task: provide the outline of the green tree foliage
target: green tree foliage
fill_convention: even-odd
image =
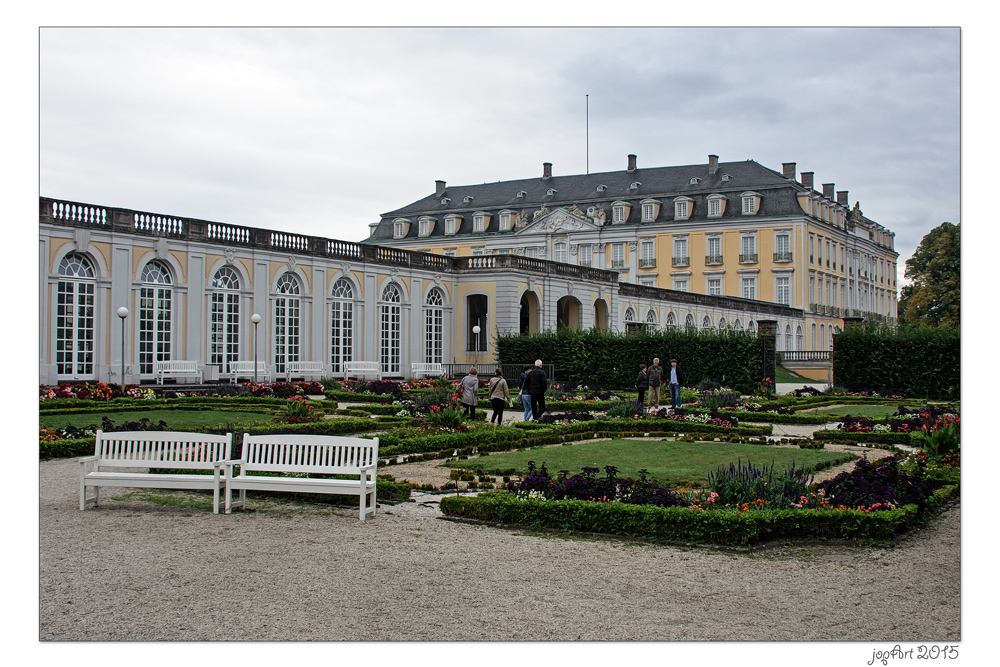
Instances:
[[[705,331],[673,329],[631,335],[605,332],[594,329],[583,331],[564,328],[554,332],[545,332],[533,335],[499,335],[496,344],[498,362],[506,364],[531,363],[537,358],[554,365],[556,379],[617,388],[633,386],[640,363],[650,364],[657,357],[668,373],[671,358],[676,358],[684,373],[685,384],[694,385],[708,376],[736,390],[751,393],[761,378],[761,353],[760,340],[754,333],[710,330]]]
[[[884,388],[899,392],[908,397],[941,400],[957,400],[960,395],[960,330],[959,326],[923,327],[852,326],[834,335],[833,368],[835,384],[851,391],[879,390]]]
[[[958,325],[960,321],[960,226],[945,221],[925,236],[911,258],[906,261],[905,277],[913,281],[911,285],[904,286],[901,291],[898,312],[900,322],[912,326],[927,325],[936,327],[941,326]]]

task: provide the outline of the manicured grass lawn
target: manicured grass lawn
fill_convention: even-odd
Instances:
[[[70,425],[81,427],[92,425],[100,426],[105,415],[116,424],[148,418],[153,424],[163,420],[171,430],[194,430],[200,428],[224,425],[231,422],[257,420],[269,420],[274,416],[255,412],[210,410],[153,410],[141,411],[100,412],[64,415],[46,415],[40,417],[40,428],[58,428]]]
[[[898,409],[898,405],[853,405],[827,409],[817,410],[817,413],[843,416],[849,414],[855,417],[863,416],[878,419],[892,416]]]
[[[812,450],[731,443],[704,442],[648,441],[616,439],[608,441],[585,442],[489,455],[483,458],[452,461],[444,465],[466,469],[481,469],[494,475],[513,468],[520,472],[526,471],[528,461],[534,461],[537,468],[544,462],[549,473],[554,476],[562,469],[578,474],[584,466],[600,468],[599,477],[604,475],[604,466],[612,465],[618,468],[618,476],[638,478],[638,470],[645,468],[651,477],[682,486],[701,486],[707,484],[707,474],[740,459],[745,463],[749,461],[758,466],[775,462],[778,469],[783,469],[794,461],[797,467],[808,466],[844,457],[842,453]]]
[[[787,369],[780,365],[776,366],[776,383],[793,383],[802,382],[803,384],[810,383],[815,381]]]

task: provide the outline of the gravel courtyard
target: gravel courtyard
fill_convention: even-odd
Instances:
[[[748,553],[608,540],[557,537],[441,520],[433,495],[415,494],[415,502],[383,506],[374,520],[361,524],[351,509],[250,501],[254,511],[227,516],[138,500],[113,500],[85,513],[78,510],[78,463],[73,459],[40,462],[39,639],[108,641],[195,640],[499,641],[634,640],[940,642],[960,640],[960,506],[956,505],[888,550],[816,543],[762,548]],[[102,500],[115,492],[103,488]]]

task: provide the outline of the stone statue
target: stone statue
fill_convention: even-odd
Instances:
[[[606,214],[604,208],[599,204],[594,207],[593,219],[595,223],[600,226],[604,225],[606,221]]]
[[[574,204],[567,209],[569,213],[576,216],[581,218],[585,218],[586,216],[582,210],[575,204]]]
[[[532,222],[549,213],[546,203],[543,203],[540,209],[534,213],[532,218]]]
[[[514,225],[515,229],[521,229],[528,225],[528,219],[526,211],[522,210],[516,213],[514,221]]]

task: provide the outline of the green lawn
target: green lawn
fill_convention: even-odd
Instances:
[[[803,384],[815,382],[816,381],[804,376],[800,375],[779,365],[776,368],[776,376],[775,381],[778,383],[795,383],[802,382]]]
[[[491,455],[481,458],[447,462],[447,466],[466,469],[480,469],[494,475],[513,468],[520,472],[526,471],[528,461],[534,461],[538,468],[544,462],[550,474],[554,476],[562,469],[578,474],[584,466],[598,467],[604,475],[603,466],[612,465],[618,468],[620,477],[638,477],[638,471],[644,468],[649,471],[651,477],[682,486],[704,486],[707,482],[707,474],[738,459],[758,465],[769,464],[774,460],[780,470],[793,462],[798,466],[808,466],[841,458],[844,454],[827,451],[715,442],[642,441],[622,439],[607,441],[574,443],[562,446],[537,448]]]
[[[84,427],[91,425],[101,426],[102,418],[106,416],[117,424],[148,418],[153,423],[163,420],[171,430],[196,430],[202,428],[224,425],[231,422],[257,420],[269,420],[274,416],[256,412],[209,410],[151,410],[143,411],[100,412],[62,415],[46,415],[40,417],[40,428],[60,428],[69,425]]]
[[[845,416],[849,414],[855,417],[863,416],[878,419],[892,416],[898,409],[898,405],[851,405],[840,407],[817,410],[817,414]]]

